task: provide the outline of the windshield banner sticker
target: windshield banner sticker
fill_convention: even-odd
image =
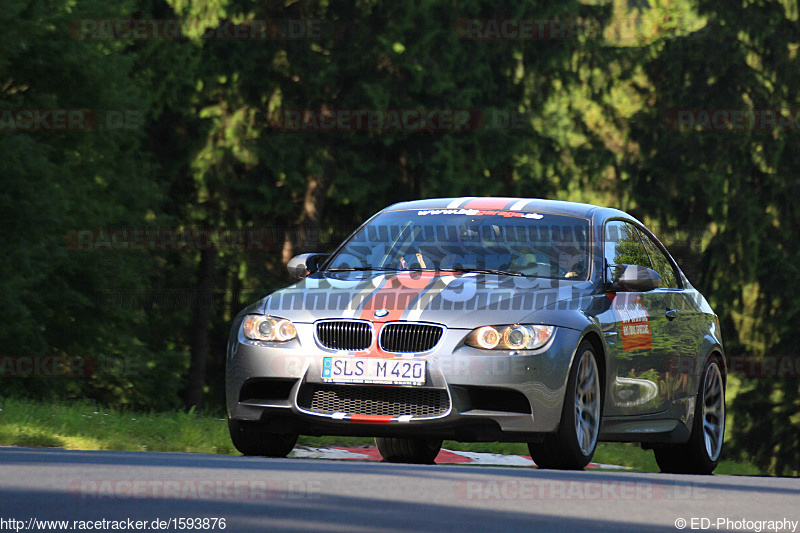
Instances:
[[[526,213],[515,211],[489,210],[477,209],[465,209],[445,209],[421,210],[417,212],[417,216],[434,215],[455,215],[478,216],[500,216],[508,218],[521,218],[538,220],[543,218],[543,215],[536,213]]]

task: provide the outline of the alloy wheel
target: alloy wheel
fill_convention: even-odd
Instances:
[[[580,449],[586,456],[594,450],[599,431],[600,419],[600,384],[598,368],[592,352],[587,350],[583,352],[579,365],[577,377],[575,400],[575,415],[576,435]]]

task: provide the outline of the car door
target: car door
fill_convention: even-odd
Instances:
[[[692,295],[694,291],[686,291],[683,287],[679,273],[665,251],[647,231],[640,230],[641,240],[647,252],[653,269],[662,277],[661,286],[648,294],[650,308],[660,316],[659,327],[653,332],[660,337],[658,343],[665,352],[663,358],[664,369],[663,385],[670,400],[680,399],[689,395],[690,377],[703,335],[703,328],[708,326]]]
[[[658,290],[642,292],[623,292],[609,293],[611,308],[609,313],[604,314],[605,320],[606,341],[612,353],[609,361],[613,382],[608,384],[608,413],[616,415],[642,414],[659,412],[667,409],[669,394],[665,382],[668,348],[665,342],[668,337],[665,310],[667,295]],[[652,268],[652,264],[638,229],[632,223],[621,220],[610,220],[605,225],[603,251],[606,265],[630,264]],[[612,278],[613,267],[606,267],[607,281]]]

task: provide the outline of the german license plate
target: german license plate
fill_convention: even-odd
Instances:
[[[425,360],[405,359],[375,358],[341,357],[328,356],[323,358],[322,373],[322,380],[328,382],[362,383],[409,385],[423,385],[426,380],[426,372]]]

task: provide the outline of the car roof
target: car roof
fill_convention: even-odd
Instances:
[[[454,197],[417,200],[395,203],[382,211],[446,209],[471,209],[500,210],[526,212],[542,212],[582,217],[590,219],[597,215],[605,218],[618,216],[628,218],[634,218],[627,214],[616,209],[582,203],[535,198],[481,197]]]

